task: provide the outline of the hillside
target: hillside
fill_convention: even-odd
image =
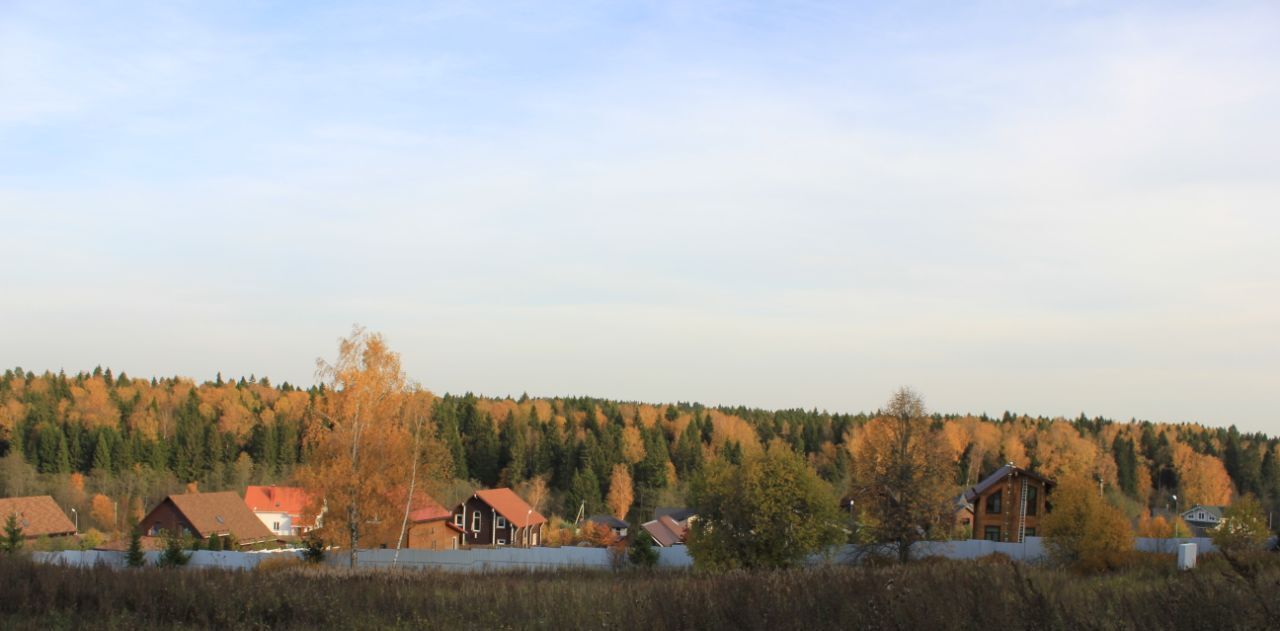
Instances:
[[[136,513],[159,497],[194,482],[201,490],[242,489],[245,484],[286,482],[307,457],[306,436],[320,388],[303,389],[254,377],[200,383],[184,378],[138,379],[100,369],[71,376],[11,369],[0,376],[0,496],[48,493],[91,520],[81,526],[119,531],[127,512]],[[655,505],[682,504],[687,482],[704,463],[717,458],[733,462],[775,440],[786,441],[838,492],[847,488],[854,436],[874,413],[836,414],[813,410],[777,410],[622,402],[580,397],[497,399],[465,395],[435,397],[433,411],[437,434],[451,458],[452,478],[486,486],[509,485],[524,493],[538,493],[547,511],[571,517],[584,502],[588,513],[604,511],[615,464],[626,464],[633,482],[632,516],[647,515]],[[1149,507],[1166,508],[1175,492],[1184,507],[1194,503],[1225,504],[1240,493],[1253,493],[1268,507],[1280,506],[1280,439],[1223,428],[1090,418],[1054,419],[1006,413],[1000,418],[935,414],[933,418],[954,464],[954,484],[958,491],[1008,461],[1054,476],[1083,471],[1100,481],[1109,498],[1135,518]]]

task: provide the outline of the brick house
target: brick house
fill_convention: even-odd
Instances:
[[[543,525],[548,521],[509,488],[478,490],[469,498],[451,510],[452,525],[462,532],[462,544],[478,546],[501,546],[510,545],[528,547],[540,545]]]
[[[965,492],[958,500],[958,525],[971,527],[971,538],[1002,542],[1022,542],[1024,537],[1034,537],[1040,530],[1040,519],[1052,508],[1047,498],[1056,482],[1036,473],[1017,467],[1010,463],[1002,467]]]
[[[0,499],[0,526],[1,528],[11,515],[16,516],[18,525],[22,530],[24,539],[32,540],[42,537],[62,537],[75,536],[77,532],[75,525],[55,502],[51,496],[41,496],[6,498]]]
[[[235,492],[217,492],[213,493],[192,493],[169,496],[149,512],[139,524],[145,535],[160,536],[164,531],[184,532],[204,540],[215,534],[221,537],[229,535],[242,547],[276,541],[276,537]]]

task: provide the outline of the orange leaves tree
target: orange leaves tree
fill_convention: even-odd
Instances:
[[[952,483],[952,463],[945,440],[931,428],[921,396],[909,388],[901,388],[894,394],[881,414],[854,433],[852,446],[854,479],[852,491],[856,509],[864,516],[860,525],[861,534],[873,541],[894,546],[901,562],[909,560],[911,546],[949,528],[950,501],[957,493]]]
[[[1080,473],[1064,478],[1052,495],[1053,511],[1044,517],[1043,534],[1050,557],[1060,563],[1091,571],[1115,569],[1122,565],[1125,554],[1133,549],[1134,534],[1123,512],[1103,499],[1093,481]]]
[[[361,537],[399,525],[398,514],[403,510],[407,483],[411,475],[414,441],[406,414],[409,388],[397,354],[390,350],[381,335],[356,327],[350,336],[340,341],[338,357],[332,365],[319,359],[317,373],[327,390],[326,396],[319,400],[313,422],[307,433],[308,465],[299,472],[300,481],[325,509],[323,529],[330,540],[342,537],[349,547],[350,566],[356,566]]]
[[[606,504],[613,516],[624,521],[634,499],[632,481],[628,467],[623,464],[617,464],[612,468],[609,490],[606,500]]]

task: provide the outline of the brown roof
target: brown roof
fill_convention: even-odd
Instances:
[[[688,533],[687,521],[683,524],[674,520],[668,515],[664,515],[655,520],[642,524],[642,528],[651,535],[658,544],[663,547],[669,547],[684,543]]]
[[[171,502],[190,524],[201,538],[206,538],[212,534],[223,535],[229,533],[237,540],[242,543],[273,539],[274,535],[235,492],[193,493],[168,496],[165,501]]]
[[[509,488],[476,491],[475,495],[502,515],[514,526],[521,528],[546,522],[546,518],[536,511]]]
[[[7,498],[0,499],[0,527],[13,514],[17,515],[19,524],[26,538],[45,536],[73,535],[77,532],[75,525],[57,505],[50,495],[29,497]]]

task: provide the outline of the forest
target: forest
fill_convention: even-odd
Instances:
[[[81,528],[118,533],[164,495],[187,488],[240,491],[248,484],[290,484],[313,456],[307,439],[327,392],[324,386],[301,388],[255,376],[198,382],[182,377],[142,379],[100,368],[71,375],[13,368],[0,375],[0,496],[48,494],[81,517]],[[848,414],[798,409],[772,411],[742,407],[709,407],[694,403],[652,404],[579,397],[487,397],[466,394],[429,397],[429,414],[438,449],[432,452],[444,501],[453,499],[448,488],[511,486],[542,510],[571,520],[578,512],[623,514],[644,521],[656,506],[685,504],[690,482],[705,465],[718,459],[733,464],[779,440],[791,448],[839,495],[849,487],[860,431],[878,412]],[[1280,439],[1224,428],[1080,416],[1073,419],[1036,417],[1006,412],[1000,416],[932,414],[932,429],[942,437],[957,493],[1008,461],[1057,478],[1065,473],[1086,473],[1130,519],[1145,524],[1151,508],[1173,508],[1175,493],[1182,508],[1198,503],[1224,505],[1240,494],[1257,495],[1267,511],[1280,507]]]

